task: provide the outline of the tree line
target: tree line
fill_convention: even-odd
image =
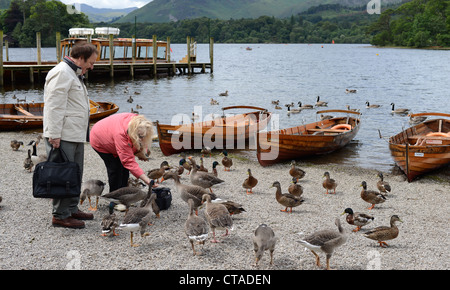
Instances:
[[[188,19],[175,22],[161,23],[90,23],[86,15],[68,10],[66,5],[58,1],[34,0],[13,0],[8,9],[4,10],[0,16],[0,24],[5,34],[15,39],[19,47],[34,47],[36,43],[36,32],[42,32],[42,46],[55,47],[55,33],[59,31],[64,38],[71,27],[98,27],[111,26],[120,28],[122,37],[150,38],[156,34],[159,40],[170,37],[172,43],[185,43],[187,36],[193,37],[198,43],[208,43],[211,36],[216,43],[331,43],[371,43],[375,45],[395,45],[420,47],[433,45],[450,46],[450,38],[449,33],[450,21],[447,17],[449,10],[448,1],[438,0],[414,0],[404,4],[397,8],[388,8],[380,15],[368,15],[364,7],[349,8],[334,4],[316,6],[303,13],[282,19],[268,16],[264,16],[254,19],[235,19],[223,20],[206,18]]]

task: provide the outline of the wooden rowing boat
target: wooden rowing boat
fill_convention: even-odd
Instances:
[[[347,145],[356,135],[360,127],[360,113],[346,110],[326,110],[322,111],[318,111],[317,114],[330,113],[344,113],[348,116],[336,117],[307,124],[274,131],[257,133],[257,157],[260,164],[265,166],[289,160],[293,160],[333,152]]]
[[[199,122],[180,125],[171,125],[161,124],[156,120],[159,143],[162,152],[166,156],[185,151],[195,149],[201,149],[204,147],[208,147],[212,149],[244,149],[249,138],[254,135],[257,131],[264,129],[267,125],[271,118],[272,114],[263,108],[251,106],[232,106],[222,108],[223,112],[221,117],[210,120]],[[225,112],[233,109],[243,109],[254,110],[249,112],[238,114],[229,114],[225,115]]]
[[[19,102],[14,104],[0,104],[0,129],[3,131],[26,130],[31,129],[42,128],[43,124],[43,119],[44,103],[29,103]],[[95,102],[91,100],[90,103],[90,121],[96,121],[115,113],[119,110],[119,107],[115,104],[111,102]]]
[[[392,157],[397,165],[406,175],[409,182],[413,181],[418,176],[450,164],[450,120],[439,118],[437,119],[432,119],[411,127],[389,138],[389,147]],[[411,115],[411,117],[426,116],[450,117],[450,114],[440,113],[420,113]]]

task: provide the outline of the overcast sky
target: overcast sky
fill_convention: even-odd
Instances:
[[[139,7],[139,8],[152,1],[153,0],[59,0],[62,2],[66,4],[82,3],[85,4],[89,5],[96,8],[114,8],[116,9],[134,7]]]

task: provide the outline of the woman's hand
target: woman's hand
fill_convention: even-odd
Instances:
[[[53,147],[54,148],[58,148],[60,147],[60,143],[61,139],[60,138],[52,139],[54,138],[49,138],[48,142],[49,140],[49,142]]]

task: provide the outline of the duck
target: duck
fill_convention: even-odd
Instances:
[[[416,125],[425,121],[428,118],[425,116],[416,116],[412,117],[411,114],[408,114],[409,118],[410,116],[409,123],[412,125]]]
[[[280,101],[281,100],[273,100],[272,99],[271,104],[275,105],[279,105]]]
[[[292,213],[292,208],[301,205],[304,201],[302,198],[288,193],[283,194],[281,188],[280,182],[276,181],[272,184],[271,188],[272,187],[274,187],[277,189],[276,192],[276,199],[281,205],[285,206],[285,209],[279,211]],[[288,208],[290,208],[290,211],[288,211]]]
[[[289,171],[290,176],[296,178],[298,183],[298,180],[302,178],[306,175],[306,172],[303,170],[297,167],[296,168],[296,164],[295,160],[294,160],[290,163],[291,167]]]
[[[199,115],[194,112],[192,112],[191,117],[191,121],[194,122],[200,118]]]
[[[209,194],[205,194],[202,198],[202,203],[206,203],[205,210],[205,215],[211,229],[213,233],[213,240],[210,242],[217,243],[221,242],[216,239],[215,232],[216,229],[225,229],[226,233],[222,236],[229,236],[229,230],[234,230],[233,221],[225,205],[218,203],[211,203],[211,197]]]
[[[385,195],[386,194],[389,192],[391,192],[391,187],[389,183],[385,181],[384,180],[383,174],[380,171],[377,175],[377,176],[379,179],[379,181],[377,183],[377,187],[380,192],[381,193]]]
[[[189,175],[190,174],[192,169],[192,165],[188,162],[187,162],[185,158],[181,158],[183,159],[180,159],[179,163],[183,168],[187,170],[187,175]]]
[[[248,176],[244,181],[242,185],[245,190],[246,188],[246,193],[249,194],[253,194],[252,189],[257,185],[258,181],[252,174],[251,171],[251,169],[248,169],[247,172]]]
[[[201,255],[201,252],[196,252],[194,243],[196,243],[204,245],[205,242],[208,237],[209,228],[207,222],[201,217],[200,217],[194,213],[195,208],[193,199],[188,200],[189,209],[189,213],[184,226],[185,233],[188,238],[192,248],[194,256]]]
[[[95,179],[91,179],[84,182],[83,181],[80,197],[80,205],[82,205],[86,198],[87,196],[89,203],[89,210],[94,211],[96,211],[98,206],[98,202],[99,198],[103,192],[104,188],[106,184],[103,181]],[[96,203],[95,207],[92,207],[91,201],[91,197],[95,197],[94,196],[96,197]]]
[[[377,108],[381,107],[381,105],[375,104],[370,104],[369,101],[366,101],[365,105],[366,103],[366,108]]]
[[[28,149],[28,154],[24,161],[23,165],[25,169],[29,172],[31,172],[34,165],[31,157],[31,149]]]
[[[315,106],[317,107],[321,107],[328,106],[328,102],[322,101],[320,101],[320,96],[317,96],[316,102]]]
[[[264,252],[268,250],[270,255],[270,265],[273,265],[273,255],[277,241],[278,240],[272,228],[265,224],[260,224],[254,232],[254,236],[252,238],[255,255],[255,261],[254,266],[257,267],[259,262],[263,256]]]
[[[219,165],[221,165],[216,161],[215,160],[212,164],[212,172],[214,176],[218,177],[218,172],[216,167]]]
[[[389,245],[384,241],[394,239],[398,237],[399,231],[398,227],[394,224],[397,222],[403,222],[399,217],[398,215],[392,215],[390,219],[390,227],[384,226],[377,227],[368,231],[368,232],[364,233],[364,237],[374,240],[378,241],[380,247],[386,247]]]
[[[157,196],[158,197],[157,194],[155,199],[151,201],[151,208],[156,217],[156,218],[160,218],[160,208],[157,203],[156,200]],[[152,198],[150,191],[153,193],[152,189],[150,186],[149,193],[142,201],[141,200],[140,207],[145,207],[148,201],[148,200]],[[149,224],[150,226],[150,223]]]
[[[219,92],[219,96],[228,96],[228,90],[224,91],[226,92],[220,93]]]
[[[346,105],[347,110],[350,111],[358,112],[361,110],[359,109],[352,109],[351,110],[350,105]]]
[[[303,187],[298,183],[296,178],[292,177],[291,183],[289,187],[288,188],[288,192],[293,195],[298,197],[302,195],[303,193]]]
[[[219,105],[219,102],[216,100],[212,98],[211,99],[210,104],[213,105]]]
[[[399,108],[395,109],[395,104],[393,103],[391,103],[392,108],[391,111],[394,114],[398,114],[403,115],[408,114],[410,110],[405,108]]]
[[[138,104],[137,103],[135,108],[138,110],[144,108],[140,105]]]
[[[354,232],[358,232],[361,228],[361,227],[366,225],[373,221],[374,217],[367,214],[358,212],[354,212],[351,208],[346,208],[342,214],[342,215],[347,214],[346,216],[346,220],[348,224],[358,226],[352,231]]]
[[[201,186],[202,187],[206,189],[209,189],[212,194],[212,190],[211,187],[217,184],[223,183],[225,181],[213,175],[212,173],[199,171],[197,170],[197,166],[194,159],[193,160],[191,155],[188,159],[192,162],[192,171],[190,175],[190,180],[193,185]]]
[[[312,109],[315,107],[312,105],[308,104],[302,105],[302,102],[300,101],[298,102],[299,108],[304,109]]]
[[[201,150],[202,157],[206,156],[204,155],[209,155],[211,158],[212,153],[212,149],[211,148],[207,146],[203,146]]]
[[[329,190],[333,190],[333,194],[337,194],[336,193],[337,182],[333,179],[330,178],[330,174],[329,172],[325,172],[323,176],[324,177],[326,178],[323,182],[322,184],[323,186],[326,190],[326,194],[329,194]]]
[[[295,114],[300,113],[301,111],[301,109],[299,108],[295,108],[291,109],[291,105],[288,105],[287,108],[287,113],[288,115],[292,113]]]
[[[357,90],[355,89],[346,89],[346,93],[357,93]]]
[[[320,117],[320,119],[321,121],[331,119],[335,117],[331,115],[325,115],[321,114]]]
[[[244,209],[242,204],[229,200],[222,200],[218,198],[214,200],[211,201],[214,203],[220,203],[224,205],[227,209],[230,215],[241,214],[239,213],[246,212],[246,210]]]
[[[367,190],[367,183],[364,181],[363,180],[360,186],[363,187],[363,190],[362,190],[360,195],[363,200],[371,204],[371,207],[367,208],[370,210],[374,208],[375,204],[385,203],[386,197],[380,193],[372,190]]]
[[[134,99],[133,100],[132,96],[129,96],[129,98],[127,100],[128,103],[133,103]]]
[[[169,171],[164,174],[162,180],[166,180],[173,179],[175,184],[175,187],[182,200],[187,203],[189,200],[193,200],[196,213],[198,214],[198,209],[202,203],[202,199],[203,195],[207,194],[211,195],[213,200],[218,197],[214,194],[209,192],[204,188],[200,186],[194,185],[182,184],[178,175],[174,171]]]
[[[275,108],[277,110],[282,110],[282,107],[278,105],[275,105],[274,109]]]
[[[115,231],[115,230],[118,226],[117,218],[114,209],[115,204],[112,202],[108,205],[109,213],[105,215],[102,219],[101,223],[102,229],[102,233],[101,235],[105,237],[106,236],[110,235],[112,233],[113,236],[118,236],[118,235]]]
[[[29,146],[31,145],[33,149],[32,150],[31,158],[33,162],[34,165],[38,164],[42,162],[47,161],[48,157],[47,154],[41,154],[37,155],[37,142],[33,140],[27,145]]]
[[[348,239],[348,236],[344,229],[341,225],[339,218],[336,218],[335,223],[338,229],[338,231],[331,229],[320,230],[313,233],[298,242],[311,251],[314,255],[316,259],[316,266],[321,267],[319,255],[315,252],[322,252],[326,254],[326,269],[330,271],[330,260],[335,250],[346,243]]]
[[[163,175],[166,171],[166,170],[170,169],[170,167],[167,161],[163,161],[160,165],[160,167],[158,168],[152,169],[148,171],[147,172],[147,176],[148,176],[150,180],[156,180],[157,183],[159,183],[159,180]]]
[[[145,231],[148,224],[152,216],[152,204],[156,197],[156,193],[152,192],[150,197],[147,201],[146,205],[143,207],[138,207],[130,209],[125,215],[123,220],[119,227],[122,230],[130,232],[130,241],[131,247],[138,247],[138,244],[133,243],[133,233],[139,231],[142,237],[151,235]],[[148,191],[151,192],[151,189]]]
[[[19,141],[14,139],[15,140],[11,140],[10,145],[13,151],[18,151],[18,150],[21,146],[25,146],[24,145],[23,141]]]
[[[200,166],[196,169],[199,171],[208,172],[208,170],[204,165],[203,157],[200,157]]]
[[[232,160],[228,155],[228,154],[227,150],[223,150],[220,155],[224,156],[223,157],[221,162],[224,167],[224,171],[231,171],[231,166],[233,165],[233,161]]]
[[[125,206],[125,210],[128,211],[130,206],[135,203],[141,201],[147,197],[147,195],[151,193],[151,189],[153,186],[154,182],[152,179],[149,186],[149,190],[147,193],[139,188],[135,187],[123,187],[108,193],[101,195],[101,197],[107,200],[116,204],[121,204]]]

